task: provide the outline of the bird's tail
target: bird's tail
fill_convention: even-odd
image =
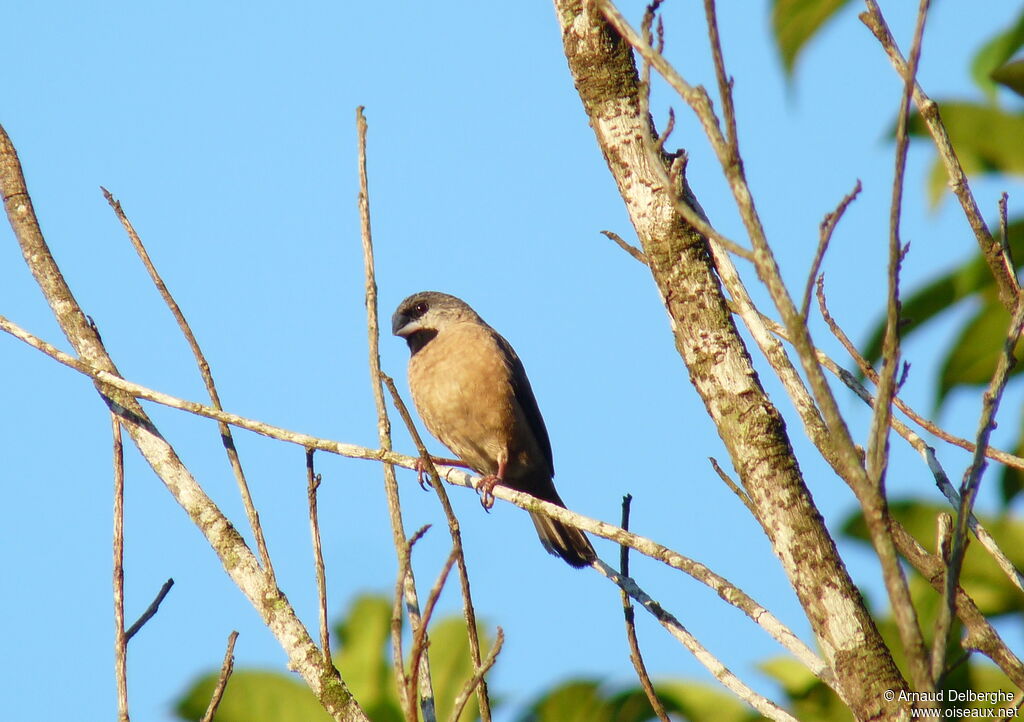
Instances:
[[[561,522],[539,513],[529,512],[544,548],[550,553],[561,558],[574,568],[581,568],[589,565],[597,558],[595,550],[583,532],[576,528],[565,525]]]

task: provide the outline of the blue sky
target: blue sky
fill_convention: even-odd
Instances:
[[[373,447],[377,429],[367,373],[353,109],[365,104],[370,127],[369,173],[382,316],[414,290],[433,289],[461,295],[512,342],[525,362],[553,441],[558,487],[569,507],[616,522],[622,494],[634,494],[632,528],[703,562],[736,583],[811,641],[805,621],[759,529],[713,473],[705,457],[728,458],[687,379],[649,274],[598,233],[602,228],[633,236],[564,64],[556,20],[549,3],[302,3],[39,3],[17,2],[6,10],[0,119],[18,147],[42,227],[68,281],[127,378],[191,400],[205,398],[191,356],[98,189],[103,184],[121,200],[209,356],[226,409],[300,431]],[[110,430],[106,412],[87,380],[6,337],[0,339],[5,504],[0,515],[0,547],[9,591],[0,600],[6,630],[0,672],[10,719],[104,719],[115,713],[110,582]],[[720,24],[736,95],[742,150],[757,203],[787,279],[802,289],[822,218],[860,178],[865,190],[841,223],[824,266],[833,311],[854,338],[863,339],[882,304],[893,147],[886,140],[901,88],[880,48],[849,7],[811,44],[788,83],[770,41],[767,3],[721,3]],[[597,574],[572,571],[542,551],[524,514],[502,503],[488,516],[469,491],[454,490],[480,617],[505,629],[507,642],[490,684],[505,700],[502,721],[547,687],[573,675],[632,685],[617,591]],[[134,620],[168,576],[177,582],[159,614],[130,644],[131,709],[137,720],[170,720],[170,703],[195,677],[219,664],[228,632],[238,628],[237,666],[283,670],[284,655],[167,491],[131,450],[126,493],[126,616]],[[358,593],[392,589],[395,564],[378,465],[317,455],[324,481],[320,507],[333,617]],[[236,436],[284,591],[311,629],[316,617],[302,450],[240,432]],[[775,690],[753,665],[781,652],[765,634],[699,584],[636,558],[635,577],[741,676],[769,694]],[[955,266],[976,250],[966,222],[949,197],[935,212],[926,208],[923,179],[933,156],[923,144],[911,148],[903,236],[913,244],[903,279],[907,288]],[[966,69],[976,47],[1018,10],[1005,0],[978,12],[950,2],[935,3],[919,76],[932,97],[977,96]],[[241,528],[245,519],[213,423],[155,407],[152,416],[206,489]],[[713,158],[682,103],[657,87],[652,104],[660,120],[671,103],[680,119],[671,143],[688,148],[690,183],[714,224],[730,238],[745,237]],[[8,231],[0,231],[0,312],[51,342],[66,346]],[[697,3],[667,3],[668,56],[691,82],[714,85]],[[407,527],[437,526],[417,547],[418,577],[425,588],[449,551],[437,502],[401,472]],[[833,529],[854,507],[852,497],[809,447],[787,401],[781,400],[808,484]],[[931,411],[939,349],[962,309],[906,345],[913,370],[905,396],[922,411]],[[686,652],[645,617],[638,630],[653,676],[709,679]],[[935,496],[927,469],[896,439],[889,485],[895,495]],[[940,416],[954,432],[972,435],[980,406],[976,394],[957,393]],[[883,605],[876,567],[863,549],[843,545],[851,570],[876,604]],[[404,386],[405,344],[387,335],[380,341],[384,368]],[[883,6],[901,43],[908,44],[913,18],[902,2]],[[989,218],[1004,187],[1019,198],[1022,186],[979,182],[974,189]],[[849,393],[838,392],[856,434],[863,440],[869,413]],[[1012,438],[1021,391],[1012,389],[997,443]],[[962,453],[942,451],[950,476],[959,476],[968,459]],[[621,8],[637,24],[643,4],[624,1]],[[454,587],[443,597],[443,611],[459,609]],[[818,343],[847,362],[819,327]],[[615,558],[616,549],[598,541],[601,556]],[[978,505],[992,509],[991,485]],[[396,447],[413,448],[401,432]]]

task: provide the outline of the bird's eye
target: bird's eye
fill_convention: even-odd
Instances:
[[[420,302],[415,305],[413,310],[417,317],[421,316],[427,312],[429,306],[424,302]]]

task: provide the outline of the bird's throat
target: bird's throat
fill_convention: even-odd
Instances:
[[[411,355],[415,355],[428,343],[437,336],[438,332],[436,329],[421,329],[407,336],[406,341],[410,349]]]

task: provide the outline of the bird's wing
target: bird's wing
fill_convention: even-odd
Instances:
[[[539,448],[543,452],[549,475],[554,477],[553,455],[548,433],[523,364],[509,342],[500,335],[495,332],[499,346],[511,371],[510,376],[514,397],[522,411]]]

